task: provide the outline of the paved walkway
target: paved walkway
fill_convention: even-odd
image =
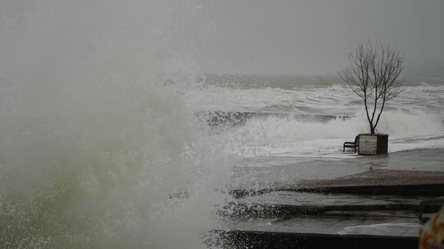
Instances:
[[[365,172],[341,177],[333,179],[308,180],[300,181],[294,184],[277,184],[273,186],[251,189],[246,188],[240,189],[234,189],[230,192],[237,198],[277,191],[319,192],[334,193],[374,194],[385,195],[436,196],[444,196],[444,172],[422,171],[389,170],[385,169],[376,169]]]
[[[328,247],[330,243],[336,243],[343,248],[366,248],[367,244],[381,248],[392,248],[402,244],[404,248],[417,248],[418,231],[432,212],[436,212],[444,203],[444,198],[438,198],[444,195],[444,172],[378,169],[374,169],[369,171],[340,177],[333,179],[307,180],[266,189],[244,190],[232,190],[233,195],[237,197],[237,202],[233,203],[226,215],[232,218],[229,224],[230,232],[223,232],[225,237],[235,241],[239,245],[245,245],[253,241],[261,248],[273,248],[280,241],[287,241],[279,248],[293,248],[297,243],[308,248]],[[264,242],[261,238],[268,238],[276,243]],[[319,244],[318,239],[326,240],[325,244]]]
[[[338,178],[337,179],[319,180],[311,180],[302,182],[292,187],[296,189],[305,188],[303,189],[312,188],[320,188],[352,186],[391,186],[414,185],[444,184],[444,172],[422,171],[391,170],[384,169],[376,169],[365,172]]]

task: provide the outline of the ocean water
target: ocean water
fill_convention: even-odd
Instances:
[[[206,248],[202,242],[203,233],[218,227],[215,211],[229,199],[224,187],[230,173],[231,159],[225,156],[221,145],[208,136],[209,127],[193,123],[194,111],[186,106],[185,90],[195,84],[196,69],[185,52],[175,49],[171,42],[172,31],[197,7],[184,1],[19,1],[2,4],[0,22],[0,106],[0,248]]]
[[[205,117],[212,129],[211,136],[217,137],[221,143],[228,144],[226,151],[237,156],[233,170],[234,174],[230,187],[235,189],[244,188],[256,190],[265,188],[291,185],[304,180],[333,178],[363,172],[377,168],[413,170],[444,170],[444,111],[443,107],[444,87],[444,78],[411,78],[406,84],[405,90],[396,98],[387,102],[377,129],[378,133],[389,134],[388,155],[372,157],[360,156],[348,148],[344,154],[342,145],[346,141],[354,141],[355,136],[361,133],[370,133],[362,100],[351,91],[347,84],[334,75],[323,76],[255,75],[203,75],[199,79],[206,83],[199,89],[187,91],[187,102],[193,109],[201,111],[198,116]]]
[[[320,175],[312,170],[324,159],[346,164],[358,158],[354,153],[342,153],[341,144],[367,129],[361,102],[338,78],[331,76],[215,75],[198,71],[186,51],[177,50],[171,41],[174,32],[198,7],[186,1],[35,1],[19,0],[2,5],[0,20],[0,150],[0,248],[207,248],[208,231],[225,228],[216,212],[233,199],[228,193],[231,188],[243,187],[236,175],[239,168],[278,168],[283,165],[306,178]],[[444,146],[443,79],[413,79],[400,97],[389,103],[377,131],[390,134],[389,153],[401,153],[419,149],[442,151]],[[288,175],[277,173],[273,175],[245,174],[243,179],[254,185],[271,177],[276,182],[289,180]],[[294,167],[284,162],[299,163]]]
[[[186,93],[187,103],[195,109],[206,112],[215,133],[220,132],[222,138],[233,136],[242,146],[234,151],[243,156],[281,156],[332,157],[347,158],[355,155],[338,153],[342,148],[343,141],[353,140],[357,134],[369,132],[363,101],[349,89],[348,85],[336,76],[312,76],[216,75],[208,75],[200,77],[205,83],[201,89],[191,90]],[[387,102],[377,129],[378,133],[389,134],[390,143],[389,152],[394,152],[426,148],[443,148],[444,100],[444,78],[412,78],[406,84],[405,90],[396,98]]]

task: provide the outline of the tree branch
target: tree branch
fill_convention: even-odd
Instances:
[[[363,100],[371,133],[373,134],[376,127],[379,122],[380,118],[385,106],[386,101],[390,100],[398,96],[405,88],[404,84],[409,78],[406,76],[401,76],[403,70],[404,54],[398,51],[396,45],[392,46],[388,43],[376,42],[374,47],[369,39],[365,47],[359,43],[355,51],[349,54],[350,67],[338,73],[339,77],[347,83],[352,91]],[[373,111],[370,117],[369,113],[369,101],[373,103]],[[378,111],[376,121],[375,116]]]

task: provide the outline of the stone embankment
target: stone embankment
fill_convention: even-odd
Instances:
[[[233,190],[232,194],[238,199],[220,213],[226,218],[227,229],[216,231],[218,240],[210,242],[222,245],[226,248],[374,248],[380,249],[385,248],[418,248],[418,232],[422,225],[437,211],[444,205],[444,172],[418,171],[386,170],[378,169],[367,172],[329,180],[306,181],[284,187],[272,189],[254,190]]]

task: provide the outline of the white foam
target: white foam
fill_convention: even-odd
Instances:
[[[244,125],[230,130],[226,133],[219,135],[221,139],[231,141],[231,150],[243,156],[288,155],[305,157],[310,156],[344,157],[338,152],[342,151],[342,144],[346,141],[353,141],[356,135],[369,132],[365,112],[361,111],[351,118],[345,120],[338,118],[325,123],[300,121],[292,118],[281,118],[272,116],[267,118],[253,118]],[[444,140],[442,136],[444,132],[444,127],[435,116],[419,110],[415,110],[408,113],[403,111],[387,111],[383,113],[380,123],[377,128],[378,132],[389,134],[389,151],[393,152],[418,148],[444,148]]]
[[[309,114],[350,114],[357,110],[356,107],[344,109],[344,106],[349,105],[350,101],[356,101],[357,97],[351,96],[351,91],[339,85],[330,86],[332,87],[298,90],[288,90],[277,88],[244,89],[217,87],[210,87],[188,91],[186,94],[189,106],[199,111],[205,110],[210,111],[238,111],[288,113],[292,114],[296,113]]]
[[[376,224],[360,226],[345,227],[343,231],[339,231],[338,234],[344,235],[349,234],[358,234],[371,235],[394,236],[418,236],[419,230],[422,226],[416,223],[384,223],[380,224]]]
[[[0,153],[0,224],[3,234],[1,244],[14,248],[202,248],[202,233],[217,227],[213,214],[230,197],[223,193],[225,175],[230,172],[216,143],[208,139],[206,130],[201,133],[191,122],[193,112],[187,108],[180,94],[183,85],[188,84],[186,74],[194,72],[191,64],[169,45],[167,28],[175,11],[174,20],[186,6],[178,5],[176,1],[62,1],[14,1],[2,4],[0,19],[0,32],[3,38],[0,43],[0,83],[10,90],[1,92]],[[170,88],[160,87],[169,84]]]

